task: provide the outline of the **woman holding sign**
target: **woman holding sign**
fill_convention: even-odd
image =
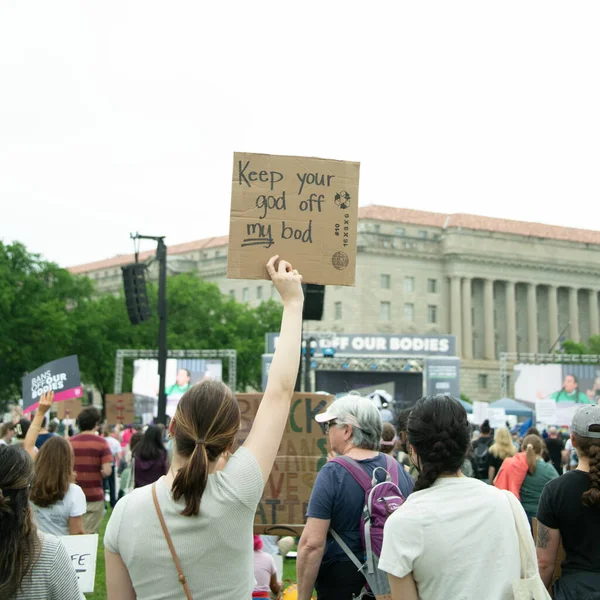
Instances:
[[[182,396],[168,430],[174,441],[173,461],[169,473],[152,485],[136,489],[118,502],[107,527],[105,539],[107,592],[109,599],[179,600],[184,595],[195,600],[227,600],[251,597],[253,588],[253,524],[256,509],[277,454],[287,422],[300,359],[302,308],[303,304],[302,278],[290,264],[273,256],[267,264],[267,270],[282,299],[284,307],[280,337],[270,370],[267,387],[250,433],[242,446],[233,453],[241,419],[240,410],[232,391],[220,382],[208,381],[195,385]]]

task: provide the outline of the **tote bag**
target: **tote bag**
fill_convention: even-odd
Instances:
[[[521,564],[521,578],[513,582],[512,587],[515,600],[551,600],[551,597],[544,585],[539,572],[533,539],[527,522],[523,517],[523,510],[520,503],[512,492],[504,491],[508,498],[511,506],[512,511],[519,542],[519,548]]]

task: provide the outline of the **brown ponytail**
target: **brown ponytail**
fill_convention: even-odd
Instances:
[[[184,498],[186,506],[182,512],[183,516],[195,516],[199,514],[200,502],[208,481],[210,463],[215,462],[223,452],[232,446],[239,428],[241,415],[236,399],[230,389],[221,382],[207,381],[194,386],[184,394],[179,402],[174,419],[175,453],[188,462],[179,470],[175,477],[172,488],[174,501]]]
[[[600,440],[598,439],[580,436],[576,434],[572,434],[575,440],[577,453],[588,459],[590,470],[589,474],[590,478],[590,489],[583,493],[581,499],[584,506],[600,508]],[[595,432],[600,431],[600,426],[592,425],[589,430]]]

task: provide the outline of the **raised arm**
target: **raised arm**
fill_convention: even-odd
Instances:
[[[29,428],[24,441],[24,449],[29,453],[31,457],[35,459],[35,445],[38,437],[41,430],[43,421],[46,414],[49,410],[54,399],[54,391],[49,391],[41,396],[35,416]]]
[[[298,371],[300,357],[303,297],[302,278],[289,262],[280,260],[276,271],[275,266],[278,256],[273,256],[267,264],[267,270],[283,302],[283,314],[280,335],[269,373],[267,386],[253,425],[244,445],[257,458],[265,483],[273,465],[289,415],[290,405]]]

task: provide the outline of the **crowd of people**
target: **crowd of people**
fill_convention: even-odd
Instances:
[[[373,400],[351,393],[338,398],[314,418],[328,438],[330,458],[316,476],[297,553],[297,598],[327,600],[384,597],[394,600],[513,599],[524,586],[533,589],[531,599],[548,598],[548,588],[556,600],[595,600],[600,595],[600,406],[587,404],[576,413],[568,436],[570,448],[556,427],[542,433],[531,428],[521,440],[504,427],[494,429],[485,421],[475,434],[462,404],[448,395],[426,396],[385,424]],[[243,445],[235,446],[242,416],[232,389],[217,381],[204,381],[184,391],[167,428],[154,424],[145,429],[101,427],[101,413],[93,406],[81,410],[74,430],[49,418],[54,393],[43,394],[33,420],[25,418],[0,426],[0,599],[81,599],[72,560],[57,537],[98,532],[108,507],[112,508],[104,537],[107,595],[110,600],[187,598],[218,600],[279,597],[284,589],[273,553],[285,558],[295,540],[253,535],[255,512],[272,469],[286,427],[300,359],[303,294],[300,274],[288,263],[273,256],[266,268],[283,301],[281,332],[259,410]],[[565,555],[558,580],[554,574],[562,551]]]

